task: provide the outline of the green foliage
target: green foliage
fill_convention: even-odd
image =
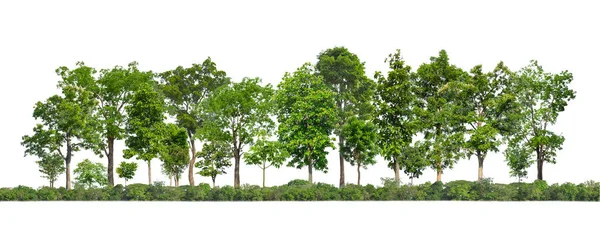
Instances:
[[[340,151],[344,158],[346,160],[353,166],[357,166],[359,177],[358,183],[360,186],[360,167],[366,169],[368,165],[374,165],[376,162],[375,158],[379,153],[379,147],[376,145],[378,136],[375,125],[369,120],[365,120],[354,117],[350,117],[344,126],[343,126],[340,134],[345,140],[344,146],[340,150]]]
[[[196,155],[200,160],[194,165],[201,170],[197,173],[202,176],[210,177],[213,182],[213,188],[215,185],[215,181],[217,176],[222,174],[226,174],[225,169],[231,165],[231,159],[232,155],[231,150],[228,143],[221,141],[213,141],[204,144],[201,151]]]
[[[532,60],[529,65],[521,69],[518,73],[512,80],[512,85],[517,94],[517,100],[522,105],[518,137],[507,146],[513,151],[519,151],[519,155],[531,155],[536,154],[536,162],[543,165],[544,162],[552,163],[556,163],[556,152],[562,149],[562,145],[565,139],[564,137],[555,133],[548,128],[555,123],[559,114],[564,111],[569,101],[575,99],[577,93],[568,87],[574,78],[571,73],[567,71],[563,71],[557,74],[548,73],[539,65],[537,61]],[[541,167],[538,167],[538,172],[537,179],[543,179]]]
[[[85,188],[102,187],[108,184],[106,173],[106,167],[101,163],[94,163],[87,159],[86,159],[81,162],[77,164],[77,168],[73,171],[76,176],[76,186],[80,185]]]
[[[123,161],[116,170],[116,171],[120,178],[126,179],[125,180],[125,182],[133,178],[138,167],[138,164],[134,162],[127,162]]]
[[[49,154],[44,154],[40,160],[36,161],[40,168],[38,171],[45,175],[41,177],[48,179],[51,188],[54,187],[54,182],[57,180],[58,176],[65,172],[64,161],[60,155],[56,153]]]
[[[315,75],[311,63],[305,63],[302,67],[298,68],[293,74],[286,73],[279,85],[275,98],[277,106],[277,118],[279,125],[278,129],[279,141],[282,145],[283,149],[292,157],[287,166],[294,167],[300,169],[308,165],[309,171],[309,181],[312,182],[312,169],[327,172],[327,151],[324,150],[329,147],[334,148],[333,139],[329,137],[335,127],[337,120],[336,115],[334,95],[324,82],[322,77]]]
[[[127,123],[127,130],[129,134],[125,142],[127,149],[123,150],[124,158],[129,159],[136,155],[138,160],[149,162],[154,158],[158,157],[161,146],[163,122],[166,119],[164,114],[165,110],[164,103],[158,92],[149,87],[144,87],[137,91],[133,96],[131,105],[126,106],[126,110],[129,116]]]
[[[163,173],[171,177],[174,177],[176,182],[176,186],[178,186],[181,175],[187,167],[190,160],[188,149],[187,137],[186,130],[174,124],[166,124],[163,130],[162,141],[162,147],[160,151],[160,159],[163,163],[162,165]]]
[[[289,156],[286,151],[282,150],[279,141],[269,141],[264,138],[267,136],[261,136],[250,149],[250,151],[244,155],[245,162],[250,165],[256,165],[263,170],[263,188],[265,185],[265,173],[266,169],[272,166],[276,168],[280,168]]]

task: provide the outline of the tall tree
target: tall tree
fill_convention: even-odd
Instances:
[[[513,85],[517,93],[517,100],[524,108],[521,114],[522,119],[520,128],[522,137],[519,141],[512,141],[510,146],[515,150],[521,149],[527,152],[520,152],[525,155],[531,155],[534,151],[536,155],[535,159],[537,166],[537,180],[543,180],[543,162],[556,163],[556,152],[562,149],[562,145],[565,139],[563,136],[557,134],[548,128],[555,123],[559,114],[564,111],[569,101],[575,99],[577,93],[568,86],[573,80],[572,72],[564,71],[557,74],[545,72],[541,65],[533,59],[530,64],[521,69],[514,78]]]
[[[340,150],[345,158],[352,166],[356,165],[358,178],[357,179],[357,185],[360,185],[361,174],[360,170],[362,166],[365,170],[368,165],[374,165],[376,162],[375,158],[379,153],[379,148],[376,144],[378,138],[375,124],[374,124],[369,120],[360,119],[355,117],[350,117],[342,128],[340,134],[346,141],[343,148]]]
[[[164,127],[165,113],[164,101],[156,90],[149,85],[140,89],[134,93],[131,104],[126,106],[128,117],[126,128],[128,135],[125,142],[127,148],[123,151],[125,159],[129,159],[136,155],[136,160],[141,160],[146,162],[148,166],[148,184],[152,184],[151,175],[151,161],[159,156],[162,148],[162,131]]]
[[[82,86],[82,81],[73,81],[72,78],[77,78],[93,80],[94,69],[85,65],[83,62],[77,62],[77,68],[71,70],[64,66],[57,69],[56,72],[61,78],[58,85],[62,92],[62,95],[53,95],[44,102],[37,102],[34,108],[33,116],[36,120],[40,119],[42,123],[35,126],[33,130],[34,134],[31,136],[26,135],[22,137],[21,145],[25,146],[25,155],[34,155],[42,158],[48,154],[53,153],[58,153],[63,159],[65,164],[66,184],[65,189],[71,190],[71,169],[70,165],[74,152],[78,152],[82,149],[91,149],[95,138],[99,137],[94,132],[95,126],[93,116],[93,111],[97,104],[93,98],[93,94]]]
[[[467,111],[458,98],[462,90],[461,86],[466,81],[467,73],[454,65],[450,65],[448,56],[445,50],[441,50],[438,57],[430,57],[430,63],[423,63],[417,70],[416,93],[420,105],[415,110],[422,120],[425,120],[423,132],[426,141],[429,142],[429,149],[428,157],[431,168],[437,171],[437,181],[441,181],[441,177],[443,173],[444,169],[452,169],[458,160],[464,156],[462,150],[464,142]]]
[[[372,81],[365,76],[364,63],[362,63],[356,54],[352,53],[345,47],[334,47],[321,52],[318,56],[318,61],[315,67],[316,72],[323,77],[324,82],[330,87],[335,94],[336,105],[337,109],[336,112],[338,116],[334,134],[338,135],[338,146],[340,151],[344,145],[345,140],[340,134],[342,127],[350,116],[355,115],[360,107],[360,104],[372,98],[369,96],[361,96],[360,89],[361,81]],[[339,153],[340,163],[340,187],[344,186],[345,182],[344,169],[344,157],[342,152]]]
[[[272,98],[274,91],[269,83],[265,86],[260,86],[261,78],[251,78],[245,77],[242,81],[230,84],[222,87],[217,90],[214,95],[206,100],[203,108],[206,113],[205,124],[202,131],[203,137],[210,141],[217,140],[227,142],[231,147],[234,159],[234,188],[240,187],[240,162],[244,146],[252,145],[254,141],[254,137],[261,131],[274,128],[274,123],[270,116],[273,109],[272,102]]]
[[[162,148],[160,152],[160,159],[162,162],[163,173],[174,178],[176,187],[179,186],[179,182],[181,175],[187,167],[190,160],[188,151],[187,134],[185,129],[173,124],[166,124],[162,137]]]
[[[45,175],[41,177],[48,179],[50,188],[54,188],[54,182],[57,180],[58,176],[65,172],[64,161],[62,157],[57,153],[51,153],[42,156],[41,160],[36,161],[40,168],[39,171]]]
[[[379,138],[379,144],[382,148],[381,155],[389,162],[388,166],[394,171],[396,184],[400,184],[400,170],[404,165],[408,168],[414,168],[412,162],[418,162],[417,155],[413,155],[416,151],[411,150],[411,145],[416,134],[421,126],[418,119],[413,110],[418,102],[415,92],[415,85],[416,75],[411,71],[411,67],[405,64],[399,49],[395,53],[389,54],[385,61],[389,65],[389,70],[386,77],[380,72],[376,72],[375,76],[377,83],[375,98],[376,105],[375,118],[374,122],[378,126]],[[416,166],[414,173],[420,173],[419,166]]]
[[[127,67],[117,66],[111,69],[104,69],[100,70],[100,75],[95,83],[89,85],[90,89],[94,92],[95,96],[98,101],[97,116],[99,124],[99,131],[102,135],[103,140],[96,145],[95,153],[101,157],[106,156],[108,162],[107,167],[108,184],[110,187],[114,186],[114,148],[115,140],[120,140],[124,138],[126,133],[125,124],[127,114],[124,107],[130,103],[133,95],[138,89],[151,81],[153,76],[152,72],[145,72],[141,71],[137,68],[138,62],[130,62]]]
[[[276,168],[280,168],[284,163],[289,156],[285,151],[281,150],[281,147],[278,141],[270,141],[266,139],[266,136],[260,136],[259,138],[253,146],[251,146],[250,151],[244,155],[245,162],[250,165],[257,165],[262,171],[262,186],[265,187],[265,177],[266,169],[272,166]]]
[[[125,186],[127,185],[127,181],[131,179],[133,179],[134,176],[138,166],[138,164],[134,162],[130,162],[130,163],[123,161],[116,169],[116,171],[119,177],[124,179],[125,181]]]
[[[465,145],[468,157],[475,155],[478,160],[478,179],[480,182],[483,178],[483,164],[488,152],[498,152],[500,146],[509,135],[513,134],[517,125],[519,109],[515,96],[508,84],[511,72],[501,61],[492,72],[484,73],[481,65],[475,66],[471,71],[471,75],[466,82],[462,85],[465,93],[461,99],[464,103],[464,107],[469,111],[467,119],[467,132],[469,136]]]
[[[336,112],[335,95],[331,89],[323,82],[323,77],[315,74],[313,67],[310,63],[305,63],[302,67],[298,68],[293,74],[286,73],[279,85],[276,94],[278,129],[279,140],[282,144],[282,148],[291,156],[291,161],[288,162],[287,166],[294,167],[301,169],[306,166],[308,167],[308,180],[312,183],[313,168],[327,173],[327,153],[326,148],[330,147],[335,149],[334,140],[330,136],[336,125],[338,117]]]
[[[200,106],[203,101],[215,90],[219,87],[228,83],[229,79],[224,71],[218,70],[215,63],[209,57],[201,64],[194,64],[188,68],[180,66],[173,70],[160,74],[162,92],[166,96],[170,114],[175,115],[178,125],[186,129],[188,137],[191,153],[188,177],[190,186],[194,186],[194,166],[196,158],[196,149],[195,145],[196,133],[202,125],[203,121],[201,117],[202,110]]]
[[[85,188],[100,187],[106,186],[108,182],[106,174],[106,167],[101,163],[96,163],[92,162],[88,159],[86,159],[81,162],[77,164],[77,167],[74,171],[76,178],[75,177],[76,183],[76,187],[80,186]]]
[[[201,151],[196,155],[200,160],[196,162],[195,166],[200,169],[199,175],[204,176],[210,177],[213,183],[213,187],[215,187],[216,177],[222,174],[226,174],[225,168],[231,166],[231,161],[232,153],[231,148],[228,143],[221,141],[212,141],[204,144]]]

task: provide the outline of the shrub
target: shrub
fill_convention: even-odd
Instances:
[[[148,189],[148,185],[144,184],[131,184],[126,187],[124,193],[125,191],[125,200],[135,200],[139,201],[150,200],[151,197],[147,190]]]

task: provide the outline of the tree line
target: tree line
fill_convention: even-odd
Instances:
[[[234,166],[234,188],[240,188],[240,163],[255,165],[263,170],[263,188],[267,168],[285,166],[308,170],[308,182],[313,183],[313,171],[328,172],[327,149],[336,150],[340,157],[339,186],[346,186],[344,161],[356,167],[360,186],[360,171],[376,163],[375,157],[380,154],[394,173],[394,183],[399,184],[402,170],[409,179],[418,178],[428,167],[437,172],[437,181],[460,160],[474,156],[478,158],[478,180],[482,181],[484,160],[489,153],[504,153],[511,176],[521,179],[528,176],[527,169],[535,163],[537,167],[537,180],[543,180],[543,163],[555,163],[565,137],[550,130],[559,115],[576,96],[576,92],[568,86],[574,78],[570,72],[548,73],[534,60],[515,72],[501,61],[487,73],[480,64],[466,71],[452,64],[445,49],[415,69],[405,63],[400,50],[395,50],[385,60],[389,68],[386,72],[376,71],[372,78],[367,76],[363,62],[345,47],[334,47],[318,53],[316,65],[307,61],[294,71],[285,73],[279,85],[263,84],[260,78],[245,77],[236,83],[208,57],[204,62],[186,67],[180,66],[164,72],[141,71],[136,62],[110,69],[96,69],[78,61],[74,70],[63,66],[55,70],[60,79],[57,86],[62,92],[34,105],[33,117],[40,121],[33,129],[33,134],[23,136],[21,144],[25,147],[25,155],[38,156],[40,171],[53,187],[58,175],[66,174],[66,191],[71,189],[71,159],[74,153],[87,149],[102,158],[107,157],[108,166],[85,160],[73,171],[78,175],[76,185],[91,187],[95,184],[114,187],[114,141],[124,141],[123,158],[144,161],[148,167],[148,184],[152,183],[151,160],[160,159],[162,172],[178,185],[186,169],[190,186],[195,186],[194,174],[210,177],[213,181],[229,167]],[[127,181],[135,175],[137,163],[123,161],[116,169],[117,175]]]

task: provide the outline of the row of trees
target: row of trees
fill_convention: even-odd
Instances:
[[[306,63],[291,73],[286,73],[276,89],[269,84],[263,85],[260,78],[244,78],[239,82],[234,82],[208,58],[203,63],[159,73],[140,71],[134,61],[126,67],[97,70],[79,61],[75,69],[60,67],[56,72],[62,78],[57,85],[63,92],[35,105],[33,116],[43,122],[35,126],[33,135],[23,136],[24,154],[39,156],[40,171],[48,177],[52,186],[58,175],[66,173],[66,189],[70,189],[70,162],[74,152],[89,150],[108,160],[107,184],[114,186],[114,143],[118,140],[125,140],[124,158],[144,161],[148,166],[148,182],[151,183],[151,161],[157,157],[162,163],[163,173],[174,179],[176,187],[186,168],[190,185],[194,186],[194,167],[200,175],[211,177],[213,181],[234,161],[234,188],[240,187],[240,164],[243,158],[246,163],[259,166],[263,171],[263,187],[266,168],[285,166],[308,169],[308,181],[312,182],[313,170],[328,172],[327,149],[338,149],[340,165],[340,187],[345,185],[344,161],[356,166],[360,185],[360,169],[374,164],[376,155],[382,155],[395,175],[395,182],[400,183],[400,170],[410,178],[418,178],[427,167],[435,170],[439,182],[444,170],[451,169],[461,159],[474,156],[478,158],[478,179],[483,179],[483,164],[488,153],[499,152],[502,145],[506,145],[504,152],[512,176],[526,177],[529,166],[537,162],[537,179],[543,180],[543,163],[555,163],[556,155],[565,139],[549,129],[576,93],[568,87],[573,77],[568,71],[547,74],[535,60],[515,73],[501,62],[490,72],[485,72],[480,64],[467,72],[450,63],[447,53],[443,50],[415,70],[404,62],[399,49],[385,60],[389,67],[388,73],[376,72],[373,80],[365,75],[364,64],[357,56],[344,47],[335,47],[319,53],[317,64]],[[116,169],[121,178],[130,179],[138,166],[125,162]],[[197,152],[197,140],[203,145]],[[168,122],[168,116],[173,117],[175,122]]]

